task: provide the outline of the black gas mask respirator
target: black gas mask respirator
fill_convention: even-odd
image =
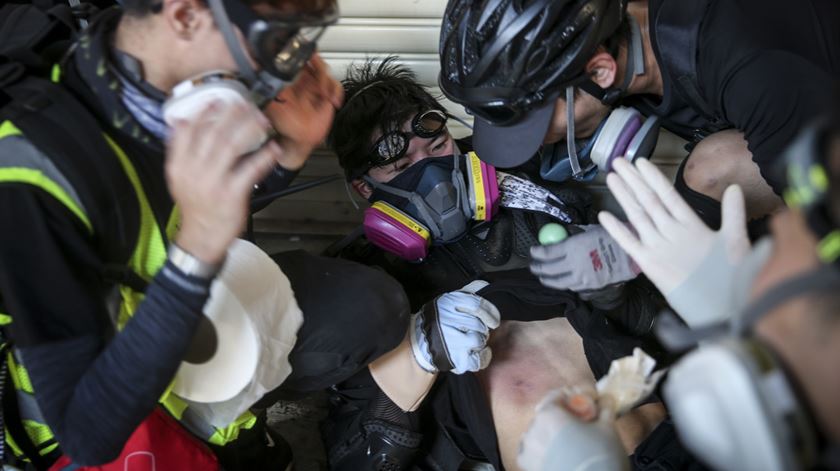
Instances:
[[[164,118],[169,125],[179,119],[190,119],[203,110],[212,101],[223,103],[247,102],[261,108],[272,101],[284,87],[292,83],[315,52],[318,40],[328,26],[336,22],[338,18],[338,10],[334,3],[317,15],[297,14],[268,19],[261,16],[239,0],[207,0],[216,25],[222,34],[229,50],[237,65],[237,71],[211,71],[178,84],[173,90],[170,98],[164,105]],[[234,26],[243,34],[238,35]]]

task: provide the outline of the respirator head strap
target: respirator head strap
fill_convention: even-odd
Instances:
[[[769,290],[749,306],[743,314],[735,319],[732,324],[733,332],[737,335],[742,335],[776,307],[791,299],[810,293],[831,291],[840,288],[840,274],[834,266],[822,264],[819,268],[800,275],[783,282]]]
[[[580,166],[575,144],[575,131],[574,108],[574,92],[575,88],[570,86],[566,88],[567,130],[567,136],[566,140],[567,146],[567,150],[572,171],[573,177],[577,177],[583,173]]]
[[[258,80],[256,72],[250,63],[248,58],[243,50],[234,30],[222,0],[207,0],[215,22],[222,34],[229,50],[237,64],[240,73],[249,83],[254,83]]]
[[[623,82],[620,87],[611,87],[604,89],[590,79],[584,81],[578,86],[586,92],[596,98],[604,104],[608,106],[613,106],[624,97],[634,77],[645,74],[645,57],[641,31],[639,24],[630,14],[627,18],[630,27],[627,36],[627,63],[626,70]]]

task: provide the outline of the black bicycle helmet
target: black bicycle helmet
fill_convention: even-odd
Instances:
[[[449,0],[443,20],[440,42],[441,70],[439,78],[440,88],[448,98],[466,107],[475,117],[474,145],[480,158],[496,166],[511,167],[528,160],[536,151],[543,140],[553,113],[554,103],[566,87],[590,82],[584,71],[585,65],[599,46],[617,30],[625,15],[627,0]]]

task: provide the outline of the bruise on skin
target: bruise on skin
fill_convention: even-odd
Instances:
[[[516,455],[521,437],[533,418],[535,405],[550,390],[569,385],[581,386],[594,388],[595,381],[584,355],[582,341],[564,318],[557,318],[546,321],[534,322],[504,322],[493,334],[489,342],[493,352],[493,360],[490,366],[478,375],[491,405],[502,461],[506,469],[516,470]]]

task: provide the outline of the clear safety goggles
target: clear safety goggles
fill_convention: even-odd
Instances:
[[[264,103],[274,98],[285,85],[291,83],[316,51],[317,43],[327,28],[338,20],[339,14],[336,2],[329,2],[326,8],[316,14],[297,14],[267,18],[262,16],[239,0],[208,0],[215,19],[237,63],[240,73],[249,84],[259,100]],[[259,66],[259,70],[254,68],[242,48],[231,25],[235,25],[245,37],[249,54]]]

